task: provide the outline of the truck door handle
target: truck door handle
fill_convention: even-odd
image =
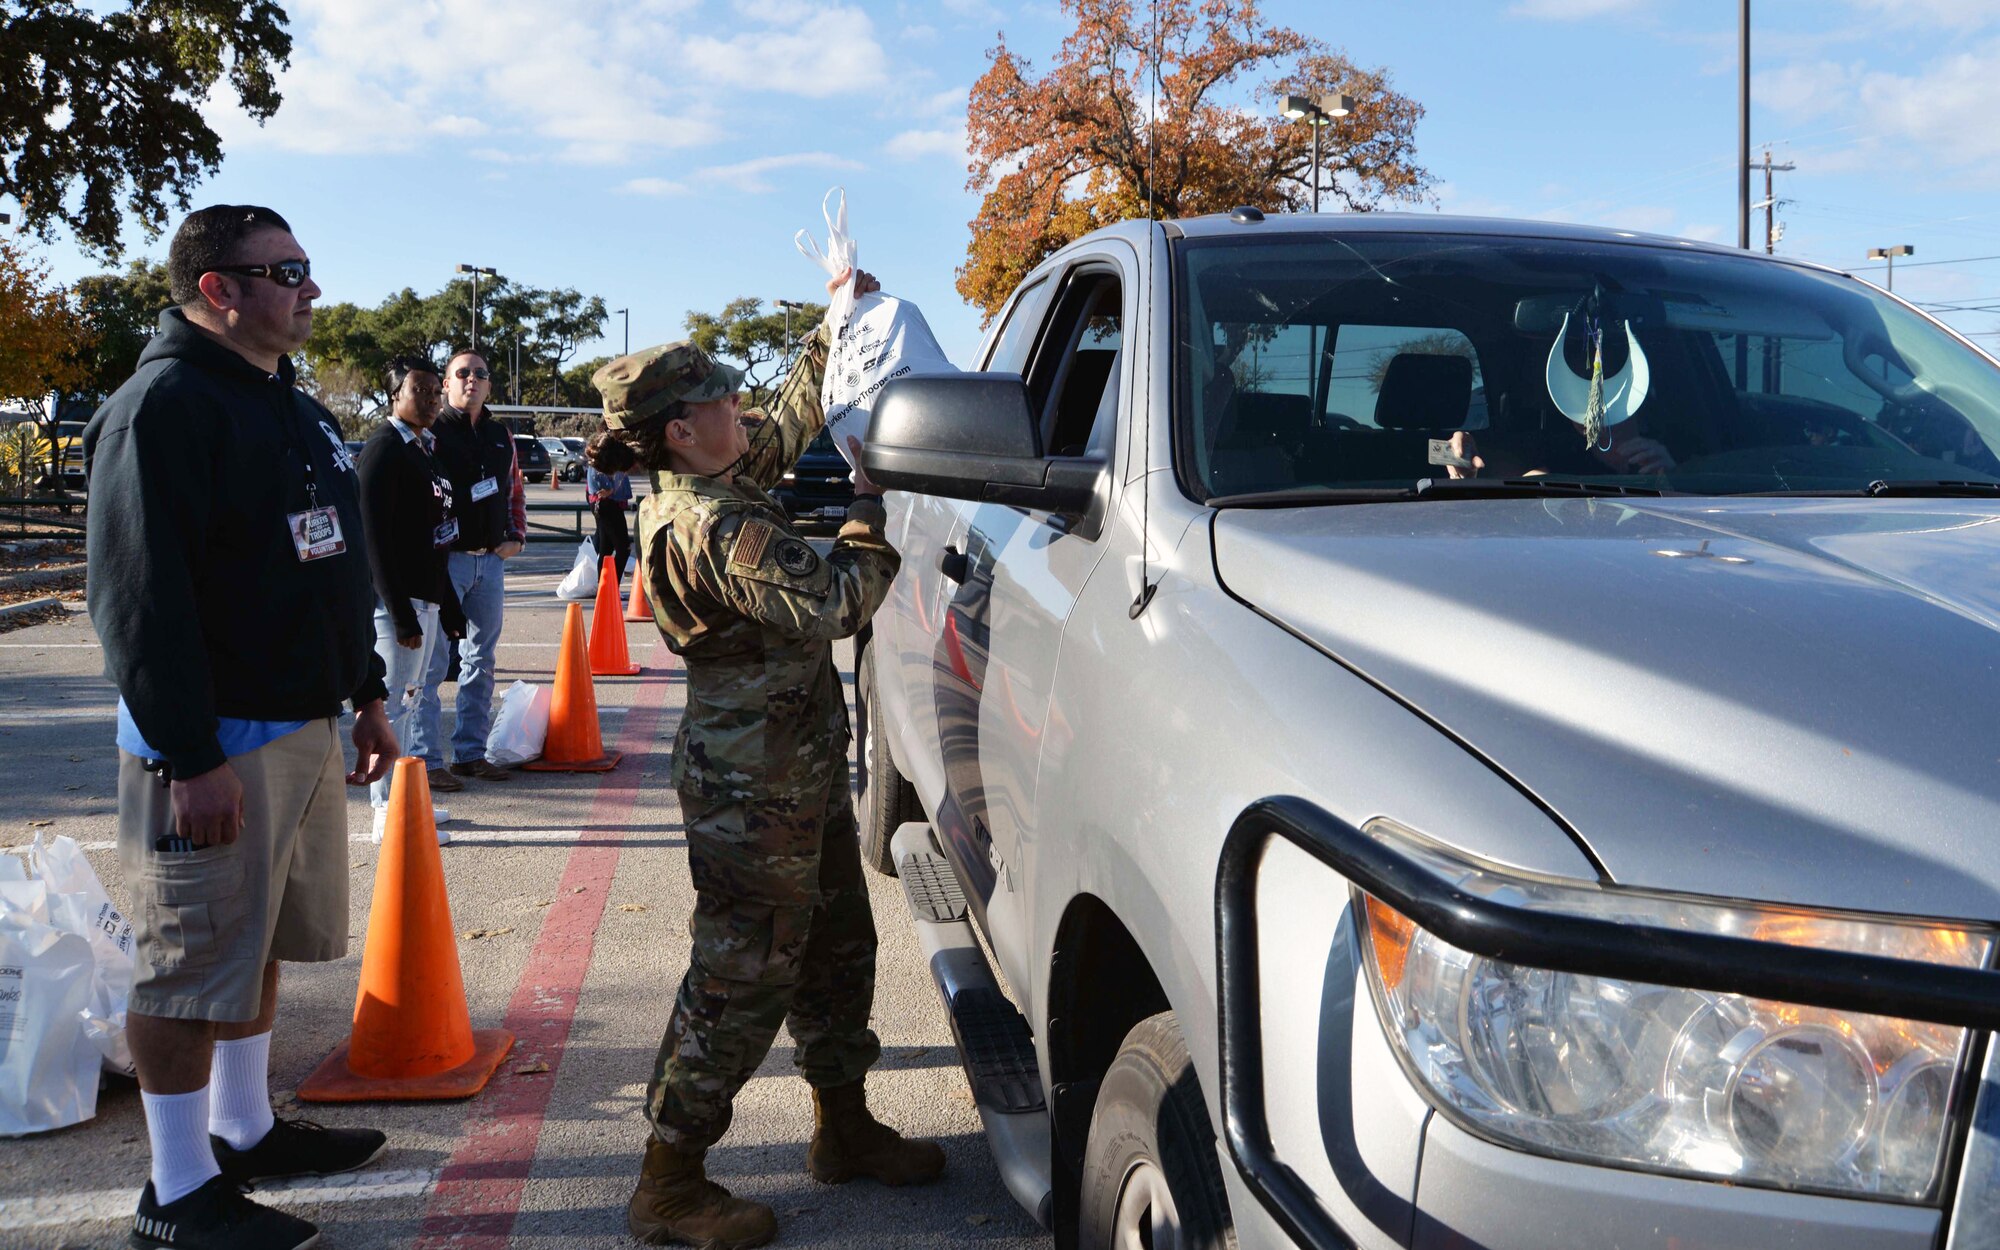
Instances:
[[[941,573],[947,578],[956,583],[963,583],[969,575],[969,562],[966,554],[951,546],[947,546],[941,553],[938,564]]]

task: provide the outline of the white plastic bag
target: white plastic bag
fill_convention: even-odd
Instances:
[[[586,537],[579,545],[573,566],[556,590],[557,598],[568,601],[587,601],[595,596],[599,578],[598,571],[599,563],[594,541]]]
[[[28,880],[14,856],[0,856],[0,1136],[16,1136],[62,1128],[94,1117],[102,1062],[98,1050],[85,1039],[84,1024],[93,992],[94,960],[88,940],[51,925],[47,884]]]
[[[546,688],[517,679],[505,692],[486,745],[486,757],[490,763],[503,767],[510,767],[539,758],[544,748],[550,713],[550,694]]]
[[[807,230],[800,230],[795,236],[795,245],[801,253],[824,269],[829,277],[836,277],[855,266],[857,251],[856,244],[848,234],[844,188],[836,186],[823,197],[822,210],[828,229],[828,243],[823,253]],[[846,325],[856,305],[853,278],[830,297],[827,319],[836,337]],[[839,195],[838,209],[828,209],[827,202]]]
[[[958,371],[945,355],[915,304],[876,292],[859,298],[852,315],[834,342],[825,371],[821,399],[836,448],[852,463],[853,453],[848,438],[866,443],[874,400],[890,380],[910,374],[954,373]]]
[[[60,930],[82,936],[90,945],[95,965],[90,1006],[84,1015],[85,1036],[102,1057],[106,1069],[129,1076],[135,1071],[125,1034],[127,1005],[133,979],[135,928],[114,906],[80,847],[70,837],[58,835],[46,843],[38,832],[29,854],[34,873],[47,888],[50,923]]]

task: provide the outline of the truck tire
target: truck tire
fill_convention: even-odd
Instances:
[[[873,719],[878,691],[873,643],[863,647],[857,660],[855,729],[858,765],[855,805],[863,862],[884,875],[896,876],[897,870],[890,842],[899,826],[907,821],[924,819],[915,791],[898,769]]]
[[[1099,1089],[1086,1144],[1079,1208],[1079,1250],[1124,1250],[1143,1246],[1155,1250],[1226,1250],[1236,1243],[1213,1130],[1186,1046],[1171,1011],[1143,1020],[1129,1032]]]

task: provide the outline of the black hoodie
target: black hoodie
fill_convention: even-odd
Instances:
[[[88,603],[105,655],[105,674],[115,683],[142,735],[182,779],[204,774],[226,760],[217,739],[217,717],[304,721],[337,715],[344,699],[358,707],[384,697],[384,666],[374,650],[373,600],[353,463],[330,413],[294,387],[291,361],[282,358],[277,374],[267,373],[167,309],[134,374],[96,413],[83,434],[91,501],[88,513]],[[337,509],[346,549],[307,563],[298,558],[286,517],[308,508],[307,465],[321,506]]]

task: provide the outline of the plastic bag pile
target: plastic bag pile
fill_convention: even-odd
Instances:
[[[100,1070],[131,1074],[132,1062],[125,1036],[126,1010],[133,976],[134,929],[115,907],[75,841],[62,835],[46,841],[38,834],[26,858],[0,854],[0,1136],[16,1136],[66,1127],[95,1116]]]

